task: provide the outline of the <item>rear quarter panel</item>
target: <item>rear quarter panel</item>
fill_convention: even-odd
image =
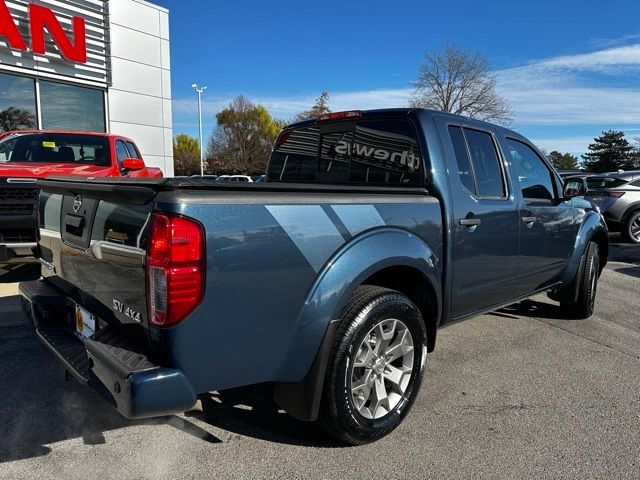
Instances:
[[[442,244],[441,213],[438,201],[426,195],[283,194],[202,193],[183,191],[158,196],[157,209],[183,214],[199,220],[206,229],[207,255],[206,291],[204,301],[187,319],[172,329],[152,330],[152,334],[170,353],[171,364],[185,372],[198,392],[268,381],[296,382],[302,379],[310,367],[330,320],[338,316],[345,299],[359,283],[377,270],[396,263],[419,267],[437,283],[440,276]]]

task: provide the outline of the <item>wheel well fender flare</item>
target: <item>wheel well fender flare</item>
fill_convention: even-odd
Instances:
[[[378,272],[387,268],[400,266],[413,268],[420,272],[430,283],[435,293],[439,318],[441,306],[440,259],[432,249],[411,232],[396,228],[383,227],[364,233],[342,247],[322,268],[307,296],[297,322],[281,372],[281,380],[274,385],[274,397],[279,406],[293,416],[302,420],[314,420],[317,416],[328,357],[335,332],[344,306],[354,291],[368,278]]]
[[[640,211],[640,201],[636,202],[634,202],[629,205],[625,210],[622,216],[621,215],[621,220],[624,224],[628,221],[630,216],[637,211]]]
[[[601,251],[600,260],[600,272],[603,269],[607,262],[609,251],[609,247],[608,230],[605,221],[599,213],[595,211],[588,211],[581,222],[575,238],[573,250],[568,262],[563,279],[563,283],[568,286],[565,290],[573,301],[577,300],[580,284],[579,279],[582,271],[584,254],[590,241],[597,241]]]

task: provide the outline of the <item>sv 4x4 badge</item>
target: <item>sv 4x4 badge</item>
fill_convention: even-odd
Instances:
[[[113,309],[118,312],[123,313],[126,317],[139,323],[141,322],[141,316],[140,312],[137,312],[129,307],[128,307],[122,302],[113,298]]]

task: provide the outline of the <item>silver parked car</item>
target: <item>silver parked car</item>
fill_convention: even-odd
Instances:
[[[588,197],[598,205],[611,231],[618,231],[623,233],[629,241],[640,244],[640,170],[617,173],[609,173],[592,176],[586,178],[588,186]]]

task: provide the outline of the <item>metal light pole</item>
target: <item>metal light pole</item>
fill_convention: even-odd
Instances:
[[[200,88],[195,82],[191,86],[195,89],[198,95],[198,106],[199,128],[199,136],[200,156],[201,176],[205,175],[204,174],[204,163],[203,150],[202,127],[202,112],[201,99],[202,93],[208,88],[205,86]]]

